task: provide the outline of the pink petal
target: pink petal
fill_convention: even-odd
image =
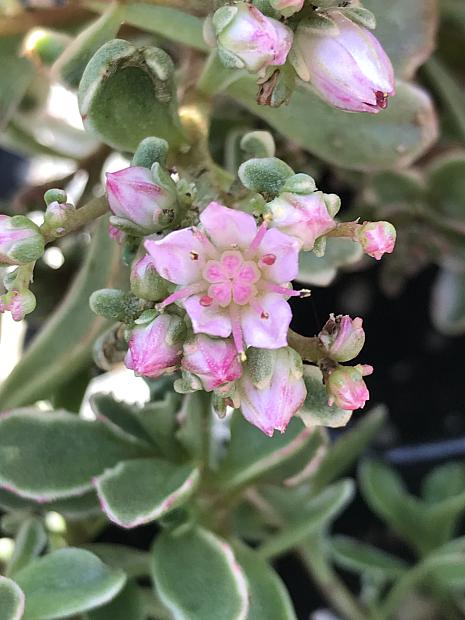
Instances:
[[[159,241],[149,240],[145,240],[145,246],[147,250],[152,257],[156,269],[161,276],[171,282],[178,284],[190,284],[201,279],[202,275],[202,270],[205,264],[206,259],[205,254],[205,248],[201,242],[194,233],[192,229],[182,229],[171,233]]]
[[[230,318],[227,312],[218,306],[214,305],[205,307],[200,304],[201,295],[194,295],[185,300],[184,306],[192,322],[193,328],[195,333],[205,333],[213,336],[226,337],[230,336],[232,329]]]
[[[252,306],[247,306],[242,309],[241,316],[241,327],[246,345],[261,348],[276,349],[287,345],[287,334],[292,315],[290,307],[286,300],[278,294],[274,293],[269,293],[257,298],[257,303]]]
[[[245,248],[249,246],[255,236],[257,229],[255,221],[253,217],[247,213],[226,207],[216,202],[211,202],[200,215],[200,220],[210,238],[217,248],[221,248],[228,249],[236,245],[241,248]]]
[[[295,238],[285,234],[274,228],[267,231],[259,247],[260,256],[272,255],[276,256],[276,261],[271,265],[267,265],[261,262],[262,272],[266,278],[279,283],[291,281],[297,277],[298,271],[298,259],[300,247],[299,241]]]

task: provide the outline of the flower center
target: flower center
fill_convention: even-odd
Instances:
[[[203,271],[203,277],[209,284],[207,294],[203,296],[201,301],[202,305],[209,305],[215,302],[222,307],[226,307],[232,302],[238,305],[246,305],[257,295],[256,283],[261,279],[261,273],[255,262],[245,259],[240,250],[229,250],[222,253],[219,260],[209,260],[206,264]]]

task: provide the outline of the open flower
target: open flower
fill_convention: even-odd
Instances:
[[[302,249],[306,251],[312,249],[317,238],[325,234],[335,227],[335,223],[328,211],[322,192],[318,191],[308,194],[300,194],[288,192],[283,192],[266,206],[271,217],[271,225],[278,228],[287,234],[295,237],[302,242]]]
[[[270,369],[266,380],[254,381],[253,374],[247,368],[238,383],[237,387],[242,414],[252,424],[256,426],[266,434],[272,436],[275,430],[284,432],[293,416],[303,405],[307,393],[303,377],[303,371],[302,360],[294,350],[289,347],[284,347],[272,352]]]
[[[184,344],[182,364],[182,368],[187,371],[198,377],[201,382],[204,389],[208,392],[221,387],[238,379],[242,373],[241,365],[237,357],[237,352],[233,342],[229,339],[218,339],[199,334],[192,340]]]
[[[176,334],[182,329],[182,321],[179,317],[170,315],[166,313],[145,324],[137,325],[132,332],[129,342],[129,349],[125,358],[125,364],[128,369],[132,369],[138,375],[154,378],[173,371],[179,363],[182,351],[182,347]]]
[[[335,11],[329,14],[338,29],[337,35],[332,32],[312,34],[303,27],[299,28],[294,39],[294,49],[293,64],[299,76],[305,81],[309,81],[320,96],[333,106],[347,111],[376,113],[387,107],[387,97],[395,95],[394,74],[392,64],[378,40],[369,30],[355,23],[339,12]]]
[[[369,398],[369,392],[365,383],[362,377],[372,374],[373,368],[368,365],[358,365],[354,367],[348,366],[340,366],[331,372],[326,382],[326,386],[329,397],[329,406],[334,404],[341,409],[352,411],[363,407]]]
[[[262,73],[268,66],[284,64],[292,44],[293,34],[289,28],[275,19],[265,16],[256,8],[252,5],[244,2],[238,2],[234,7],[228,6],[222,7],[216,11],[212,20],[217,40],[220,57],[227,66],[243,68],[252,73]]]
[[[160,309],[178,301],[182,302],[192,322],[194,332],[227,338],[232,334],[237,351],[243,353],[245,346],[274,349],[287,345],[287,333],[291,318],[291,310],[286,299],[291,296],[300,296],[301,292],[293,291],[289,284],[298,274],[299,242],[275,229],[267,230],[265,222],[258,228],[252,215],[212,202],[200,215],[202,229],[190,228],[172,232],[161,240],[146,240],[145,245],[159,274],[169,281],[181,287],[160,304]]]
[[[393,225],[385,221],[379,221],[377,222],[370,222],[364,223],[358,231],[357,238],[365,253],[379,261],[385,253],[392,253],[394,249],[396,240],[396,231]]]

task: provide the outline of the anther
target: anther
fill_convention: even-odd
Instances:
[[[276,261],[276,255],[272,254],[267,254],[261,257],[261,262],[268,266],[272,266]]]
[[[191,260],[196,261],[199,259],[199,254],[197,252],[193,251],[191,251],[190,254]]]
[[[213,298],[208,295],[205,295],[200,298],[200,305],[204,306],[202,307],[207,307],[211,306],[214,300],[213,299]]]
[[[260,317],[261,315],[261,319],[268,319],[270,315],[269,314],[268,312],[264,311],[262,311]]]

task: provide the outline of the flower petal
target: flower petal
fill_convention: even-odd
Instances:
[[[192,229],[182,229],[171,233],[159,241],[149,240],[145,240],[145,246],[152,258],[157,271],[165,279],[176,284],[190,284],[202,278],[202,270],[206,261],[205,248]]]
[[[276,229],[268,229],[260,245],[259,250],[261,256],[269,255],[273,255],[277,258],[272,265],[261,264],[262,272],[266,279],[272,280],[278,283],[289,282],[297,277],[299,264],[298,257],[299,256],[300,244],[299,240],[283,233]]]
[[[281,295],[274,293],[268,293],[257,299],[257,303],[252,306],[247,306],[242,309],[241,316],[241,327],[246,345],[261,348],[276,349],[287,345],[287,334],[292,315],[290,307],[286,300]]]
[[[247,213],[226,207],[216,202],[211,202],[200,215],[200,220],[207,233],[217,248],[228,249],[236,245],[241,248],[245,248],[249,246],[256,234],[257,228],[254,218]]]
[[[193,295],[184,301],[184,306],[192,322],[194,332],[208,334],[213,336],[226,337],[231,336],[232,327],[228,312],[215,305],[207,306],[202,306],[200,302],[202,295]]]

